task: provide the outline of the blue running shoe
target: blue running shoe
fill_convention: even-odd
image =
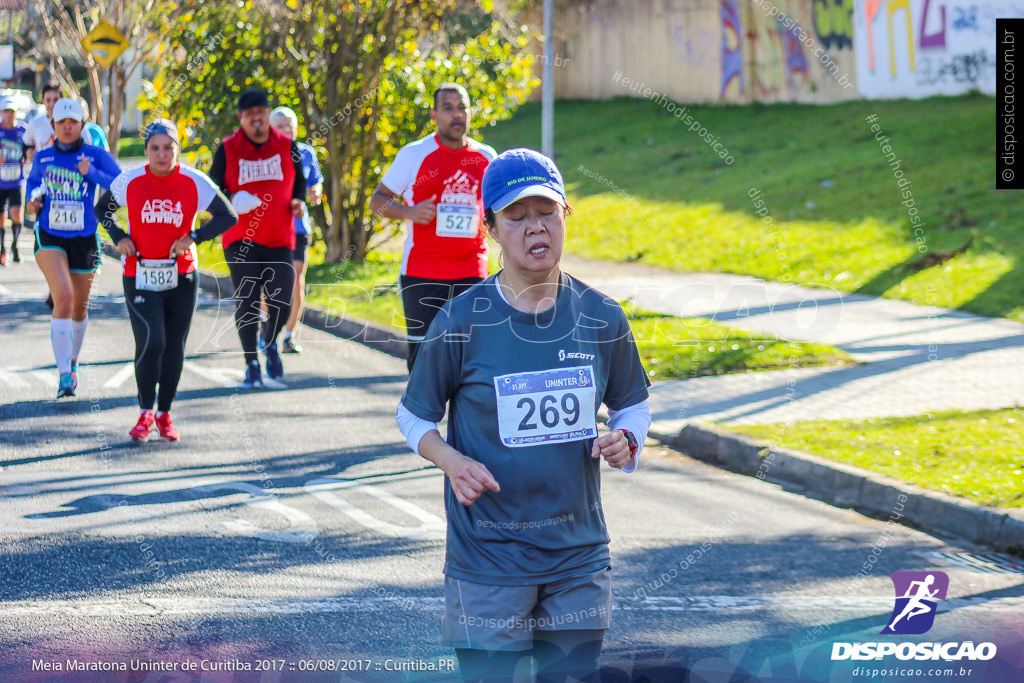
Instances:
[[[59,380],[59,384],[57,398],[70,397],[74,396],[77,385],[76,377],[70,372],[61,374]]]
[[[243,381],[242,386],[246,388],[252,388],[263,385],[260,367],[258,361],[252,361],[246,365],[245,378]]]
[[[284,377],[284,372],[282,359],[278,349],[277,342],[271,344],[267,344],[263,350],[266,358],[266,370],[269,377],[275,380],[279,380]]]

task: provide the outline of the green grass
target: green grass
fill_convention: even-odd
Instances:
[[[118,142],[118,158],[135,158],[145,156],[144,147],[144,143],[141,138],[121,137]]]
[[[1018,229],[1024,210],[1016,193],[995,191],[994,98],[978,95],[912,101],[862,101],[823,106],[799,105],[691,106],[687,112],[708,128],[736,160],[727,166],[703,140],[654,102],[623,98],[599,102],[568,101],[556,103],[556,154],[575,213],[569,220],[568,251],[584,256],[617,261],[635,261],[682,271],[735,273],[937,305],[1024,321],[1024,232]],[[510,120],[480,131],[484,140],[498,149],[540,145],[540,107],[529,102]],[[924,253],[919,252],[914,230],[892,171],[865,118],[875,114],[898,159],[923,222]],[[777,249],[771,230],[756,213],[749,193],[758,188],[783,246]],[[945,262],[916,271],[911,262],[960,248],[970,240],[970,248]]]
[[[750,371],[755,371],[814,366],[848,364],[854,362],[847,353],[826,345],[782,341],[777,338],[722,325],[703,318],[681,318],[633,309],[625,303],[626,310],[642,361],[652,381],[682,379],[701,376]]]
[[[885,418],[856,421],[821,421],[790,424],[750,426],[722,425],[733,431],[769,441],[774,445],[795,449],[881,473],[907,483],[965,498],[981,504],[1007,508],[1024,508],[1024,455],[1020,448],[1024,408],[967,412],[958,411],[904,418]]]
[[[645,367],[654,381],[736,372],[851,363],[852,359],[843,351],[826,345],[787,342],[729,327],[698,318],[679,318],[638,310],[626,304],[631,326]],[[316,242],[309,252],[307,277],[307,305],[318,307],[326,312],[368,322],[404,333],[405,323],[397,287],[400,257],[393,252],[384,251],[372,252],[365,263],[324,264],[324,243]],[[199,260],[203,269],[221,276],[229,275],[219,242],[208,242],[199,246]]]

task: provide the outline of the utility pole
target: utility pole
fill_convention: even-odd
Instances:
[[[542,152],[550,158],[554,159],[554,99],[553,66],[554,57],[553,52],[553,0],[544,0],[543,17],[544,45],[543,51],[542,90]]]

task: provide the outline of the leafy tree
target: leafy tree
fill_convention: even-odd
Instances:
[[[137,69],[152,56],[159,44],[159,36],[155,28],[169,23],[176,13],[177,3],[165,0],[81,0],[72,4],[60,0],[34,0],[34,7],[42,33],[34,49],[49,62],[57,80],[65,91],[75,96],[80,96],[78,87],[65,60],[65,56],[73,56],[85,67],[89,85],[95,100],[90,117],[105,129],[112,149],[117,150],[125,104],[123,95],[126,85]],[[92,55],[82,44],[82,39],[104,18],[117,27],[133,44],[110,68],[101,68]],[[100,97],[104,82],[110,94],[109,103],[104,103]]]
[[[325,194],[333,213],[328,232],[328,261],[363,260],[372,246],[371,239],[389,224],[368,213],[368,200],[388,163],[403,144],[423,135],[428,127],[432,91],[443,81],[453,80],[464,84],[474,101],[474,125],[478,128],[510,115],[535,85],[532,57],[524,53],[530,35],[503,16],[491,13],[491,4],[454,0],[384,3],[364,0],[342,3],[331,0],[289,0],[284,3],[248,1],[236,3],[183,3],[185,15],[177,28],[168,25],[167,49],[145,106],[175,116],[194,157],[205,157],[221,138],[236,128],[235,103],[238,92],[249,87],[266,88],[275,104],[287,104],[301,113],[299,135],[318,148],[326,180]]]

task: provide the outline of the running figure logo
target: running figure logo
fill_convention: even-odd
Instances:
[[[880,634],[892,634],[913,635],[924,634],[932,627],[937,609],[938,601],[946,598],[949,580],[945,573],[937,571],[922,572],[918,571],[893,572],[890,577],[894,585],[896,600],[888,624]]]

